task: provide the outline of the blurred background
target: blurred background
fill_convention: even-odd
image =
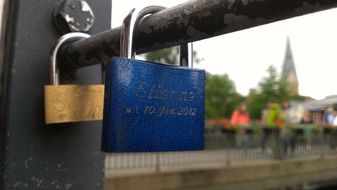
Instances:
[[[106,155],[106,188],[136,188],[136,184],[142,184],[143,190],[152,185],[154,189],[178,189],[185,186],[173,185],[174,179],[167,177],[168,173],[179,176],[185,174],[187,183],[198,184],[198,180],[204,181],[202,186],[195,185],[195,189],[334,189],[337,177],[311,170],[314,167],[336,169],[328,165],[337,152],[337,90],[333,83],[336,70],[337,54],[337,27],[334,23],[337,17],[337,9],[325,11],[207,39],[193,43],[194,53],[194,67],[207,70],[206,99],[205,151],[193,152],[184,152],[117,154]],[[158,1],[150,0],[134,1],[128,0],[120,1],[112,0],[112,27],[120,26],[124,17],[132,8],[150,5],[159,5],[171,7],[184,2],[183,0],[166,0]],[[179,56],[179,48],[173,47],[137,56],[137,59],[142,59],[171,64],[176,64]],[[190,171],[198,171],[200,176],[194,178]],[[218,173],[206,172],[221,169]],[[216,176],[223,179],[215,181]],[[145,183],[139,183],[140,178]],[[225,186],[218,185],[219,181]],[[166,179],[171,182],[160,181]],[[174,182],[178,184],[185,182]]]

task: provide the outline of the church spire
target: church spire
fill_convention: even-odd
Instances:
[[[290,42],[290,40],[288,36],[287,41],[285,56],[284,61],[282,69],[282,78],[287,81],[290,92],[294,95],[298,95],[298,82],[296,70],[292,52]]]

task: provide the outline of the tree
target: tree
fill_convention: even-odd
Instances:
[[[227,74],[221,75],[213,75],[207,74],[206,87],[206,98],[205,102],[206,106],[205,110],[206,112],[206,118],[222,118],[224,117],[229,118],[235,108],[239,105],[242,100],[241,95],[236,92],[235,84],[229,77]]]
[[[268,101],[274,101],[280,103],[284,102],[283,101],[291,99],[291,97],[286,81],[281,79],[276,70],[274,66],[269,66],[267,70],[267,77],[263,78],[261,82],[259,83],[259,87],[257,93],[252,95],[247,99],[248,109],[249,113],[252,118],[257,119],[261,117],[261,113],[262,111],[265,107]]]

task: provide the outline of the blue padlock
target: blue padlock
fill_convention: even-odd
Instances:
[[[134,27],[143,16],[150,14],[157,10],[152,7],[141,10],[137,15],[134,9],[124,20],[121,36],[121,57],[115,57],[111,62],[107,64],[105,80],[105,89],[102,140],[102,151],[107,152],[142,152],[175,151],[200,150],[204,149],[204,109],[205,71],[196,69],[189,68],[132,59],[134,54],[132,48],[132,40]]]

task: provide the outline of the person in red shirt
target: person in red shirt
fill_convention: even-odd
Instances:
[[[245,104],[241,104],[238,109],[236,109],[233,113],[231,117],[230,124],[236,126],[245,125],[249,125],[250,123],[250,118],[248,112],[247,114],[247,109]]]
[[[249,115],[247,112],[247,108],[245,104],[241,104],[238,109],[235,110],[232,115],[230,120],[230,124],[236,128],[238,128],[237,135],[237,147],[239,148],[243,148],[243,149],[246,154],[249,147],[250,147],[251,135],[249,134],[249,130],[248,126],[251,122]]]

